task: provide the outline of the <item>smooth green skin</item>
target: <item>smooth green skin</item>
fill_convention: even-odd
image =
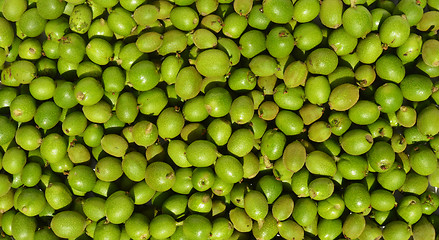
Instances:
[[[354,51],[355,47],[357,46],[358,40],[347,33],[344,29],[345,28],[338,28],[330,33],[328,37],[328,43],[334,50],[338,56],[342,56],[350,53]]]
[[[161,47],[157,50],[160,55],[166,55],[170,53],[177,53],[181,52],[186,49],[188,40],[186,35],[182,31],[175,29],[176,30],[171,30],[164,33],[163,36],[163,42]]]
[[[121,121],[129,124],[133,122],[137,117],[139,110],[137,107],[137,100],[135,95],[131,93],[127,92],[125,92],[118,97],[116,105],[116,115]]]
[[[283,188],[282,183],[273,176],[267,175],[265,176],[264,176],[257,182],[256,189],[264,194],[267,200],[268,204],[273,204],[273,203],[281,194],[283,190]]]
[[[215,171],[216,175],[226,182],[229,183],[235,183],[241,180],[243,177],[244,172],[243,171],[243,167],[239,160],[233,157],[234,156],[223,155],[216,160],[215,167]]]
[[[371,207],[379,211],[389,211],[394,208],[396,204],[395,199],[395,198],[391,192],[383,189],[379,189],[372,192],[371,193]]]
[[[77,63],[81,62],[85,55],[86,51],[86,44],[82,37],[79,34],[75,33],[71,33],[64,35],[61,39],[59,47],[59,52],[60,58],[67,59],[68,59],[68,61],[73,63]]]
[[[15,1],[11,0],[7,0],[2,3],[2,13],[4,17],[5,18],[10,21],[15,22],[19,20],[22,14],[26,11],[27,7],[27,1],[23,0]]]
[[[209,49],[200,53],[197,57],[195,61],[195,66],[200,74],[206,77],[216,77],[223,76],[229,72],[230,64],[230,60],[226,53],[220,50],[216,49]]]
[[[341,111],[345,111],[351,108],[358,102],[359,96],[359,91],[358,87],[354,85],[349,83],[345,83],[345,84],[340,85],[333,89],[330,94],[328,102],[329,105],[332,110]]]
[[[116,157],[120,157],[124,156],[128,148],[128,144],[126,140],[122,137],[116,134],[107,134],[102,137],[101,142],[101,146],[104,151],[110,155]]]
[[[328,121],[331,126],[331,130],[333,134],[339,136],[345,133],[349,128],[352,122],[350,120],[348,116],[345,112],[334,112],[328,117]]]
[[[276,58],[281,58],[288,57],[294,47],[294,39],[292,34],[286,28],[282,27],[276,27],[272,29],[271,29],[267,36],[266,42],[266,46],[268,51],[270,55]]]
[[[349,154],[354,156],[361,155],[369,151],[371,148],[373,144],[373,139],[369,132],[359,129],[355,129],[349,131],[344,134],[340,140],[340,144],[344,151]]]
[[[400,166],[399,167],[397,162],[395,162],[388,171],[379,173],[378,174],[377,180],[383,188],[389,190],[389,191],[393,191],[403,186],[404,182],[406,179],[406,174],[404,170]]]
[[[175,233],[176,227],[176,223],[174,219],[174,218],[169,215],[165,214],[162,214],[157,216],[152,219],[149,225],[149,231],[151,235],[151,237],[159,239],[165,239],[171,236]]]
[[[342,223],[341,219],[329,220],[325,219],[321,219],[318,223],[318,235],[319,239],[325,240],[330,239],[334,239],[339,235],[342,233]]]
[[[293,211],[294,207],[294,201],[290,195],[286,194],[285,194],[276,199],[272,206],[272,212],[273,216],[278,222],[286,220],[290,217]]]
[[[34,120],[38,127],[47,130],[52,128],[55,127],[59,120],[61,115],[61,108],[58,107],[54,102],[50,101],[47,101],[43,103],[38,107],[34,116]]]
[[[41,178],[42,174],[42,170],[40,164],[33,162],[29,162],[24,166],[22,171],[21,174],[21,178],[24,186],[28,187],[32,187],[36,185],[37,185]]]
[[[121,177],[123,173],[121,162],[118,158],[108,156],[103,158],[99,160],[95,167],[95,171],[96,175],[97,178],[103,181],[114,181]]]
[[[175,90],[177,94],[181,99],[186,100],[191,99],[197,96],[201,89],[202,80],[202,76],[197,71],[195,67],[191,66],[187,67],[185,67],[180,70],[176,78],[175,86]]]
[[[32,217],[37,215],[41,213],[44,209],[46,205],[46,200],[43,192],[35,188],[25,188],[17,195],[19,196],[14,196],[14,207],[22,213],[27,216]]]
[[[232,98],[229,92],[223,88],[218,87],[214,88],[213,88],[206,92],[204,100],[205,104],[205,106],[210,116],[217,118],[220,117],[227,115],[230,110],[232,102]]]
[[[160,48],[163,42],[163,37],[164,36],[159,33],[155,32],[149,32],[145,33],[140,36],[139,37],[136,42],[136,46],[138,47],[141,52],[148,53],[153,52]]]
[[[184,126],[185,121],[181,112],[180,112],[176,109],[172,107],[171,107],[162,111],[157,119],[157,125],[159,136],[165,139],[170,139],[174,138],[179,135]]]
[[[185,219],[183,223],[183,231],[184,235],[190,239],[199,240],[208,238],[212,229],[212,224],[207,218],[197,214],[192,214]]]
[[[293,175],[291,179],[291,187],[294,193],[299,197],[307,197],[309,196],[309,192],[308,185],[311,180],[310,179],[310,173],[306,168],[302,168],[302,169],[295,173]]]
[[[394,15],[396,16],[391,16],[385,19],[381,25],[379,29],[379,35],[382,43],[386,44],[390,47],[394,47],[395,48],[400,46],[405,43],[408,38],[410,34],[410,25],[407,19],[398,15]]]
[[[242,157],[243,172],[244,171],[243,177],[249,179],[254,178],[259,172],[260,168],[259,164],[259,160],[255,154],[251,152],[250,153]]]
[[[234,227],[237,231],[244,232],[250,232],[253,226],[253,220],[248,216],[243,208],[241,208],[237,207],[229,211],[229,216],[230,220],[234,226]]]
[[[395,160],[395,154],[390,144],[386,142],[379,141],[379,142],[374,143],[374,144],[367,154],[367,159],[369,164],[375,172],[384,172],[390,169]]]
[[[106,40],[110,40],[113,36],[113,34],[114,34],[110,28],[109,29],[108,23],[104,18],[100,18],[98,19],[94,19],[91,24],[87,33],[89,39],[93,39],[99,37]]]
[[[275,119],[276,126],[286,135],[289,136],[293,135],[297,135],[303,132],[304,126],[303,120],[300,117],[300,116],[295,113],[291,111],[283,110],[281,110],[278,114]]]
[[[93,221],[98,221],[104,217],[105,215],[105,199],[98,197],[90,197],[85,200],[83,205],[83,209],[84,213],[87,217]]]
[[[134,64],[127,73],[127,77],[130,83],[134,89],[141,91],[147,91],[152,89],[159,83],[160,77],[156,67],[152,61],[144,60]]]
[[[295,43],[298,48],[303,51],[307,51],[312,49],[319,45],[322,41],[323,40],[323,36],[322,29],[316,24],[312,22],[311,22],[300,24],[296,27],[295,27],[293,32]],[[284,57],[288,55],[283,55]]]
[[[232,102],[231,108],[229,114],[231,118],[232,123],[243,124],[250,122],[253,117],[254,113],[253,104],[254,106],[252,99],[249,97],[244,95],[237,98]]]
[[[333,158],[327,154],[321,151],[316,150],[308,154],[305,164],[306,164],[306,168],[313,174],[316,174],[326,176],[334,176],[336,172],[337,168],[336,169],[336,164]]]
[[[217,151],[216,146],[212,143],[206,140],[197,140],[193,142],[187,147],[186,154],[186,156],[189,163],[196,167],[207,167],[213,164],[217,158]]]
[[[342,154],[339,161],[337,161],[337,167],[338,173],[339,171],[342,176],[342,177],[348,180],[360,180],[364,178],[367,174],[368,172],[368,163],[364,157],[360,156],[354,156],[347,154]]]
[[[403,101],[403,95],[401,89],[396,84],[392,83],[385,83],[385,84],[377,88],[374,95],[375,102],[381,107],[380,111],[384,113],[393,113],[397,111],[402,105]]]
[[[345,208],[345,204],[343,199],[337,194],[333,194],[333,195],[326,199],[318,202],[317,210],[319,216],[325,219],[331,220],[339,218],[342,214]]]
[[[253,219],[259,222],[263,221],[263,219],[267,216],[268,212],[268,205],[267,198],[260,192],[255,190],[249,192],[245,194],[244,199],[244,209],[248,216]]]
[[[86,192],[90,191],[94,188],[96,181],[96,176],[92,168],[89,167],[84,165],[79,165],[74,167],[74,168],[70,170],[68,178],[68,184],[73,188],[79,191]]]
[[[109,27],[113,32],[120,35],[125,37],[129,35],[136,26],[136,22],[134,20],[131,16],[131,12],[128,11],[120,7],[116,7],[110,14],[107,19]]]
[[[202,213],[207,213],[211,211],[212,207],[212,200],[208,192],[194,192],[189,198],[187,204],[188,208],[193,212]]]
[[[291,1],[283,0],[279,1],[269,0],[270,1],[265,1],[261,4],[264,10],[263,12],[265,16],[273,22],[279,24],[285,24],[289,22],[293,17],[293,11],[294,9],[293,4]]]
[[[308,139],[314,142],[318,142],[319,143],[324,142],[331,136],[331,132],[330,125],[324,121],[319,121],[312,123],[308,130]]]
[[[137,145],[144,146],[146,147],[152,145],[157,140],[158,136],[158,130],[156,125],[148,121],[144,120],[144,121],[137,122],[132,129],[134,141]]]
[[[241,55],[249,59],[252,58],[266,49],[266,38],[265,34],[261,31],[257,30],[251,30],[242,34],[242,35],[239,40],[240,49]]]
[[[258,114],[259,118],[260,118],[267,121],[273,120],[277,115],[279,111],[279,108],[275,102],[271,101],[265,101],[261,103],[258,109]],[[286,114],[284,115],[288,115],[290,114]]]
[[[423,43],[422,50],[422,57],[425,63],[429,66],[434,67],[438,67],[439,65],[439,57],[438,59],[437,54],[439,51],[439,41],[434,39],[429,39]]]
[[[193,166],[188,161],[185,154],[188,144],[181,140],[175,139],[176,140],[171,140],[168,145],[167,151],[169,156],[176,165],[183,168]]]
[[[2,127],[0,131],[0,145],[2,145],[8,143],[13,140],[15,135],[16,135],[16,128],[15,124],[6,117],[4,116],[0,116],[0,124]]]
[[[273,214],[269,214],[263,221],[263,223],[258,225],[254,224],[252,229],[252,233],[255,238],[260,239],[272,239],[276,236],[278,232],[276,219],[271,215]]]
[[[156,87],[152,89],[147,91],[142,92],[137,98],[137,102],[140,113],[141,113],[145,115],[153,115],[157,116],[166,106],[168,102],[168,98],[163,90],[159,88]]]
[[[228,151],[235,155],[239,157],[243,157],[249,153],[253,149],[254,143],[254,137],[253,132],[249,129],[242,129],[244,128],[236,130],[232,133],[227,143],[227,147]]]
[[[145,181],[140,181],[132,186],[129,192],[130,195],[136,205],[141,205],[146,203],[151,200],[156,192],[156,191],[152,189],[147,185]]]
[[[298,171],[305,165],[306,155],[306,150],[302,143],[301,144],[298,140],[288,144],[285,148],[283,153],[282,158],[283,163],[288,170],[294,173]]]
[[[305,90],[300,86],[292,88],[286,87],[284,83],[282,83],[276,86],[274,95],[273,96],[274,102],[281,108],[288,110],[299,110],[303,105],[305,100],[305,96],[309,95],[305,93],[313,88],[315,91],[313,84],[319,81],[310,80],[311,78],[306,81],[310,83],[308,87],[305,86]],[[320,101],[321,93],[327,91],[322,83],[322,92],[317,91],[315,94],[316,95],[310,94],[308,101]]]
[[[5,151],[5,152],[2,158],[2,167],[4,170],[10,174],[17,174],[21,172],[26,163],[27,159],[27,157],[25,151],[18,147],[12,147]]]
[[[120,224],[126,221],[132,214],[134,210],[134,201],[123,191],[117,191],[109,196],[105,202],[105,214],[108,221],[114,224]]]
[[[293,88],[298,87],[298,86],[303,84],[306,80],[307,79],[308,71],[307,67],[305,63],[301,61],[294,61],[287,66],[284,71],[283,79],[285,84],[288,88]]]
[[[359,61],[365,64],[371,64],[375,62],[381,55],[383,51],[383,49],[381,45],[382,44],[378,34],[374,33],[370,33],[364,38],[359,41],[356,49],[356,53]]]
[[[86,223],[86,219],[79,213],[75,211],[62,211],[54,216],[51,221],[50,226],[53,231],[58,237],[65,238],[73,238],[73,239],[78,237],[82,234],[85,229]]]
[[[51,229],[47,227],[48,228],[44,227],[46,228],[41,228],[35,232],[34,239],[37,240],[41,240],[45,239],[50,240],[58,240],[59,238],[55,235]]]
[[[235,39],[239,38],[244,32],[248,24],[245,16],[241,16],[234,12],[229,13],[224,19],[222,31],[224,35],[230,38]]]
[[[205,107],[204,106],[204,96],[200,95],[196,97],[185,102],[183,106],[182,113],[184,117],[185,120],[192,122],[200,122],[206,119],[209,115]]]
[[[27,36],[30,37],[36,37],[43,33],[47,20],[40,16],[38,12],[37,8],[30,8],[23,13],[20,18],[17,22],[22,33]]]
[[[137,182],[142,180],[145,178],[145,174],[147,163],[147,161],[144,155],[136,151],[133,151],[128,153],[123,156],[122,165],[122,169],[124,173],[130,180],[135,181]]]
[[[343,2],[340,0],[325,0],[321,2],[320,7],[319,18],[320,18],[323,25],[329,28],[337,29],[342,23],[343,6]]]
[[[323,115],[324,109],[323,107],[309,103],[305,103],[305,104],[299,111],[300,116],[303,120],[303,122],[305,125],[309,125],[313,123],[319,119]],[[350,121],[347,115],[346,114],[346,119],[348,119],[350,123]]]
[[[257,139],[258,139],[262,138],[264,133],[267,128],[267,122],[256,115],[255,114],[250,123],[251,123],[252,126],[251,127],[254,134],[254,138]]]
[[[385,80],[390,81],[396,83],[401,83],[401,85],[403,80],[405,77],[405,69],[402,63],[402,62],[396,55],[392,54],[385,54],[380,57],[376,62],[376,72],[379,77]],[[401,86],[400,84],[401,89],[402,91],[402,85]],[[404,91],[403,94],[404,96]]]
[[[433,84],[429,78],[422,75],[414,74],[409,74],[411,75],[406,75],[401,82],[400,85],[401,90],[403,95],[407,100],[412,101],[418,102],[419,101],[423,101],[427,99],[431,96]]]
[[[429,222],[427,218],[425,217],[423,217],[412,227],[413,237],[414,240],[423,239],[434,239],[435,237],[435,229],[433,224]]]
[[[280,222],[277,224],[280,236],[286,239],[304,239],[304,231],[302,227],[295,222],[291,220],[285,220],[287,221]]]
[[[161,66],[161,75],[164,81],[169,84],[175,83],[177,75],[181,68],[183,64],[183,59],[180,57],[172,55],[169,55],[162,61]]]
[[[4,174],[0,174],[0,190],[1,188],[0,196],[3,196],[7,194],[11,188],[11,181],[10,181],[8,176]]]
[[[320,9],[320,4],[318,1],[312,0],[299,0],[295,2],[293,10],[293,19],[301,23],[305,22],[309,22],[311,21],[319,15]]]
[[[349,185],[346,189],[343,196],[345,203],[346,207],[351,211],[355,213],[360,213],[366,210],[370,205],[370,195],[366,188],[363,184],[359,183],[354,183],[350,185]]]
[[[348,215],[343,224],[343,232],[344,236],[349,238],[350,239],[355,239],[359,237],[361,235],[365,228],[366,224],[364,216],[360,214],[353,213],[349,215]]]
[[[34,237],[35,232],[37,228],[37,223],[35,219],[36,218],[29,217],[25,215],[20,212],[19,212],[17,213],[16,213],[12,220],[11,227],[11,234],[14,239],[21,240],[29,239]]]
[[[413,196],[404,196],[399,202],[396,210],[397,210],[398,215],[405,221],[409,224],[411,225],[417,222],[422,216],[422,205],[420,201],[417,197]]]
[[[53,97],[56,87],[54,80],[52,78],[43,76],[44,77],[39,77],[35,79],[31,82],[29,86],[29,90],[32,96],[33,97],[38,100],[47,100]]]
[[[368,65],[360,65],[355,71],[354,76],[358,83],[360,87],[367,87],[371,85],[376,79],[376,74],[375,70],[372,66]]]
[[[196,28],[199,22],[199,18],[197,12],[193,9],[189,7],[182,7],[181,6],[173,8],[170,14],[170,19],[173,25],[178,29],[184,31],[190,31]]]
[[[149,187],[155,190],[156,191],[163,192],[170,189],[174,184],[176,180],[175,173],[171,166],[169,164],[162,162],[156,162],[149,164],[146,169],[145,176],[145,180]]]
[[[104,220],[100,220],[102,221],[98,222],[95,228],[95,229],[93,237],[95,239],[110,239],[112,238],[117,239],[121,239],[121,231],[119,226],[115,224],[108,222]]]
[[[324,200],[330,197],[334,191],[334,184],[332,180],[328,178],[317,178],[315,179],[309,183],[309,194],[311,199],[318,201]]]
[[[303,227],[308,226],[312,223],[317,215],[317,204],[312,199],[308,198],[300,198],[296,201],[295,202],[295,206],[292,214],[293,218],[299,225]]]
[[[75,111],[75,112],[70,113],[66,116],[65,117],[62,124],[62,129],[64,134],[68,136],[73,136],[80,135],[84,132],[87,127],[88,123],[87,119],[83,113],[79,111]]]
[[[35,101],[30,95],[26,94],[21,94],[23,95],[18,95],[11,103],[9,109],[11,118],[17,122],[29,122],[35,116],[37,109],[36,103]]]
[[[354,37],[358,38],[366,36],[372,29],[372,16],[368,9],[363,6],[359,5],[359,6],[349,8],[344,11],[342,16],[343,26],[346,31]]]
[[[219,218],[214,219],[212,223],[211,238],[212,239],[214,240],[227,239],[231,237],[234,231],[234,227],[231,221],[223,217],[219,217]]]
[[[338,64],[338,58],[336,54],[333,50],[326,48],[319,48],[311,52],[308,56],[306,60],[306,64],[309,72],[315,74],[327,75],[334,71],[336,68]]]
[[[409,155],[410,165],[413,171],[423,176],[427,176],[433,173],[436,169],[438,164],[437,163],[437,159],[433,151],[428,147],[421,145],[412,150]]]
[[[133,213],[133,214],[125,223],[125,229],[130,238],[134,239],[138,239],[147,238],[150,236],[149,226],[150,220],[144,215],[140,213]]]
[[[422,37],[414,33],[411,33],[405,43],[404,43],[400,46],[397,49],[397,56],[405,63],[411,62],[415,60],[421,53],[423,41],[422,43]]]
[[[261,148],[260,150],[262,155],[269,160],[275,160],[281,157],[286,144],[286,136],[281,131],[274,129],[270,129],[265,132],[263,136],[260,144]]]
[[[86,49],[86,53],[89,59],[93,62],[99,65],[104,65],[108,64],[111,59],[113,55],[113,48],[111,44],[107,41],[103,39],[98,38],[94,38],[87,44]]]
[[[420,133],[424,135],[431,136],[436,135],[439,131],[439,125],[434,122],[430,120],[434,118],[439,115],[439,111],[434,105],[430,105],[422,110],[418,115],[417,118],[417,127]]]
[[[176,219],[180,218],[184,216],[188,206],[188,198],[186,195],[176,194],[171,196],[163,202],[162,208],[162,212],[169,215],[173,216]]]
[[[180,134],[180,137],[185,141],[188,143],[191,143],[197,140],[198,140],[202,139],[205,133],[206,129],[202,124],[198,123],[188,123],[182,130]]]
[[[309,102],[313,104],[320,105],[324,104],[324,103],[328,102],[331,91],[331,88],[329,82],[327,78],[323,76],[317,76],[315,77],[311,77],[307,79],[305,86],[305,95]]]
[[[216,178],[213,170],[209,167],[197,167],[199,168],[195,168],[192,174],[191,182],[194,189],[198,191],[205,191],[212,187],[214,184]]]

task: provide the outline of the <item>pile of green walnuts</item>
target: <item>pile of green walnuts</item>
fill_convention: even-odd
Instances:
[[[0,0],[0,63],[1,73],[0,96],[0,239],[31,240],[72,239],[120,240],[169,239],[173,240],[282,239],[439,240],[439,215],[435,214],[439,204],[439,108],[439,0],[158,0]]]

